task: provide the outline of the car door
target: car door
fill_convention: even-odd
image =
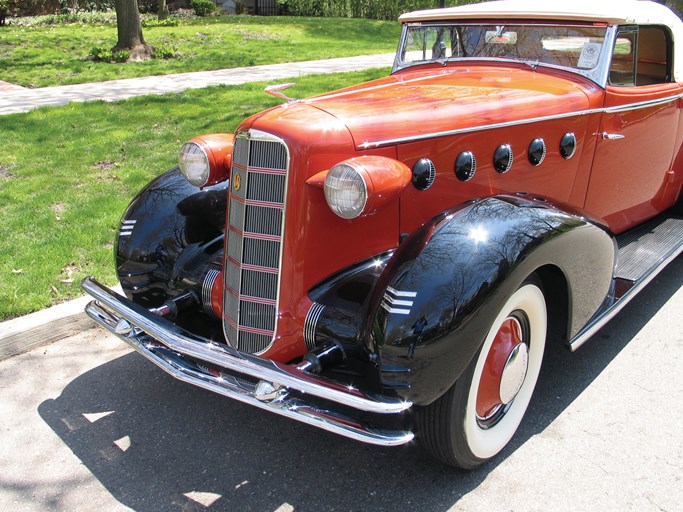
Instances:
[[[681,108],[681,85],[672,80],[672,38],[667,28],[660,26],[643,26],[639,27],[620,27],[612,57],[609,83],[606,88],[604,107],[598,139],[586,201],[586,211],[605,221],[614,233],[619,233],[658,214],[664,208],[662,199],[672,172],[672,162]]]

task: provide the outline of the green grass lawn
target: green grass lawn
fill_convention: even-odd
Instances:
[[[116,44],[116,24],[78,24],[31,27],[10,26],[0,27],[0,79],[24,86],[38,87],[102,81],[112,79],[197,71],[387,52],[395,51],[400,31],[399,23],[357,19],[231,16],[184,20],[182,25],[175,27],[150,27],[142,30],[146,41],[153,45],[166,44],[178,49],[174,59],[121,64],[97,63],[88,58],[92,47],[110,48]]]
[[[115,284],[113,243],[121,215],[133,196],[154,177],[174,166],[182,143],[201,133],[232,132],[242,119],[282,101],[262,92],[265,83],[233,87],[215,87],[172,95],[140,97],[117,103],[94,102],[73,104],[57,108],[44,108],[24,114],[0,116],[0,298],[0,320],[28,313],[83,294],[78,283],[84,276],[93,275],[107,284]],[[305,77],[297,80],[296,97],[309,96],[386,75],[388,69],[344,74]]]

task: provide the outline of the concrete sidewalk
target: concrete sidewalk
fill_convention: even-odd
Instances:
[[[74,102],[80,102],[96,100],[115,101],[141,95],[175,93],[190,89],[202,88],[214,85],[238,85],[250,82],[263,81],[275,81],[305,75],[355,71],[392,66],[394,54],[384,54],[278,64],[198,72],[115,80],[104,82],[31,89],[5,87],[0,94],[0,115],[25,112],[44,106],[59,106]]]

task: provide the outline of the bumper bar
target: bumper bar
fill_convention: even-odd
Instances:
[[[351,417],[325,409],[305,399],[307,395],[364,412],[386,415],[400,414],[411,407],[412,403],[391,397],[370,395],[330,380],[300,371],[294,367],[240,352],[228,346],[192,335],[167,319],[157,316],[126,298],[122,297],[90,278],[86,278],[82,283],[83,289],[95,299],[86,308],[86,313],[101,326],[120,337],[140,353],[172,376],[194,385],[358,441],[384,446],[402,445],[413,440],[413,432],[372,428]],[[201,361],[226,371],[211,371],[196,362]],[[238,376],[247,376],[246,381]]]

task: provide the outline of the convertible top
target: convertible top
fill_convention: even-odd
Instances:
[[[472,19],[533,19],[595,22],[613,24],[661,24],[673,27],[676,24],[681,24],[681,20],[668,8],[655,2],[640,0],[576,0],[564,2],[556,2],[545,0],[500,0],[440,9],[423,10],[404,14],[398,19],[404,23],[451,19],[455,20]]]

